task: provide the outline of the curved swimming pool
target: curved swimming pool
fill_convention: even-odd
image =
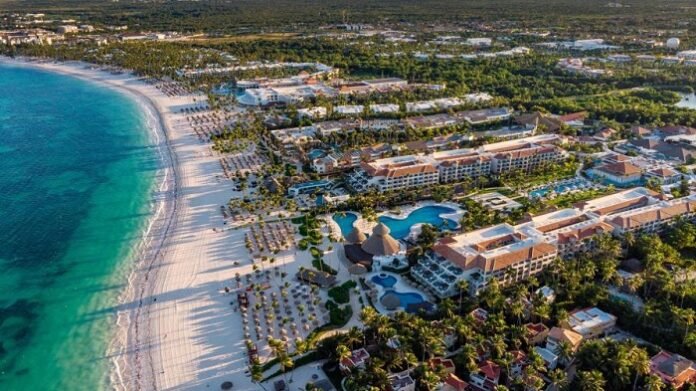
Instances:
[[[356,221],[358,217],[356,214],[349,212],[338,212],[333,215],[333,220],[339,225],[341,232],[344,237],[348,235],[352,231],[354,222]]]
[[[414,292],[401,292],[389,289],[385,291],[384,295],[382,295],[382,299],[386,295],[390,293],[396,295],[399,299],[400,303],[399,307],[404,308],[402,309],[407,310],[409,304],[419,304],[425,302],[424,298],[421,294]]]
[[[396,277],[387,274],[381,273],[383,274],[374,275],[371,279],[373,282],[383,287],[387,288],[391,288],[395,285],[397,281]]]
[[[447,218],[440,217],[440,215],[454,213],[457,211],[453,208],[437,205],[430,205],[419,208],[411,212],[406,218],[402,219],[394,218],[386,216],[381,216],[378,220],[386,225],[390,229],[390,233],[394,238],[401,239],[406,238],[409,234],[412,226],[418,224],[429,224],[441,230],[450,230],[458,228],[458,222]]]

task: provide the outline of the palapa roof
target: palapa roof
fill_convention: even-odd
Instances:
[[[356,227],[354,227],[351,231],[345,238],[346,241],[350,243],[361,243],[367,239],[366,235]]]
[[[392,310],[395,309],[401,305],[401,302],[399,298],[395,293],[391,292],[389,292],[382,297],[381,302],[388,310]]]
[[[372,255],[382,256],[385,255],[392,255],[398,253],[400,249],[399,243],[389,234],[390,230],[387,226],[380,222],[373,230],[372,235],[363,242],[361,246],[362,250]]]

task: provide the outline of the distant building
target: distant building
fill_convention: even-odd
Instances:
[[[549,350],[551,349],[535,346],[534,351],[541,357],[544,362],[544,364],[548,370],[552,370],[556,368],[558,364],[558,355],[555,351]]]
[[[360,368],[364,369],[366,364],[370,357],[370,356],[366,349],[360,348],[352,351],[350,357],[343,358],[339,363],[339,368],[345,373],[349,373],[354,368]]]
[[[642,175],[642,171],[640,168],[629,162],[622,162],[620,163],[614,163],[606,164],[595,167],[588,171],[594,177],[603,179],[612,184],[619,186],[635,185],[641,181]]]
[[[415,381],[408,372],[397,374],[389,376],[390,387],[391,391],[415,391],[416,385]]]
[[[584,339],[582,335],[572,330],[557,327],[553,327],[548,334],[546,342],[546,349],[552,352],[557,353],[559,350],[562,343],[568,344],[575,353]]]
[[[678,172],[671,169],[665,168],[659,168],[644,172],[644,176],[647,178],[653,178],[659,181],[659,183],[666,185],[673,184],[679,182],[683,176],[682,174]]]
[[[693,362],[677,354],[661,351],[650,359],[650,373],[659,377],[668,385],[678,389],[686,384],[696,382],[696,368]]]
[[[602,336],[615,327],[617,318],[613,315],[605,312],[596,307],[576,310],[570,313],[567,322],[567,327],[581,335],[586,339]]]
[[[607,221],[615,227],[616,233],[622,235],[628,232],[660,233],[670,226],[679,218],[683,218],[689,220],[693,220],[696,216],[696,198],[691,196],[667,201],[663,201],[620,213]]]
[[[296,196],[302,194],[310,194],[320,190],[326,190],[330,188],[333,184],[333,182],[328,180],[321,180],[317,181],[313,181],[305,182],[293,185],[288,188],[288,195],[292,196]]]
[[[364,111],[364,105],[343,105],[341,106],[336,106],[334,109],[334,113],[344,116],[357,116],[361,115]]]
[[[482,390],[489,391],[493,391],[499,382],[501,371],[500,366],[489,360],[479,363],[478,371],[470,373],[470,381],[472,385]]]
[[[527,332],[527,336],[530,344],[535,345],[539,345],[543,343],[546,339],[548,335],[549,331],[548,327],[541,323],[529,323],[524,326]]]
[[[57,27],[57,33],[60,34],[71,34],[79,32],[79,27],[74,25],[62,25]]]

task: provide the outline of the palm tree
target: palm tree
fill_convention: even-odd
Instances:
[[[681,322],[684,326],[684,330],[683,343],[685,342],[689,333],[691,327],[696,320],[696,311],[691,308],[681,308],[676,306],[672,306],[672,311]]]
[[[568,383],[567,375],[565,371],[561,369],[557,368],[548,373],[548,377],[550,381],[550,386],[554,387],[558,391],[563,390],[567,387]]]
[[[644,376],[650,372],[650,361],[646,351],[644,349],[637,347],[633,347],[629,352],[628,356],[628,360],[630,361],[632,368],[635,372],[635,376],[632,389],[634,391],[636,390],[638,381],[641,376]]]
[[[564,363],[566,366],[570,365],[573,355],[574,351],[573,350],[573,346],[567,341],[560,341],[558,344],[555,352],[558,357],[559,361]]]
[[[579,390],[584,391],[604,391],[606,382],[602,373],[597,370],[593,370],[589,371],[578,371],[577,375],[578,377]]]
[[[664,387],[664,383],[661,378],[655,375],[650,375],[652,376],[649,376],[646,382],[647,390],[650,391],[661,391]]]
[[[357,327],[353,326],[348,331],[345,335],[345,343],[349,345],[353,349],[356,342],[357,343],[363,340],[364,338],[363,332]]]
[[[466,291],[468,292],[468,286],[469,288],[468,280],[462,279],[457,281],[457,287],[459,290],[459,312],[463,311],[462,310],[463,293]]]
[[[257,364],[255,364],[251,366],[252,381],[260,386],[264,391],[266,390],[262,383],[261,382],[263,378],[263,370],[261,366]]]
[[[336,355],[339,362],[343,361],[343,360],[351,357],[352,353],[348,347],[344,345],[338,345],[336,349]]]

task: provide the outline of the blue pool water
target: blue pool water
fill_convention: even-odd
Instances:
[[[326,154],[323,150],[317,149],[313,149],[308,153],[308,157],[311,161],[312,160],[325,156]]]
[[[373,282],[386,288],[390,288],[394,286],[396,284],[397,280],[395,277],[388,275],[383,276],[379,275],[374,275],[371,279]]]
[[[357,216],[353,213],[348,212],[344,213],[335,213],[333,216],[334,221],[338,224],[344,237],[348,235],[352,231],[354,222],[357,220]]]
[[[430,205],[414,210],[404,219],[397,219],[385,216],[379,217],[379,221],[383,223],[390,229],[390,233],[394,238],[399,239],[407,237],[410,232],[411,227],[416,224],[429,224],[441,230],[448,230],[457,228],[458,223],[450,219],[440,217],[441,214],[454,213],[454,209],[447,207],[434,205]]]
[[[393,293],[399,298],[400,302],[400,307],[406,309],[409,304],[417,304],[421,303],[425,301],[422,295],[418,293],[412,292],[407,292],[407,293],[390,290],[385,292],[385,296],[388,293]]]
[[[537,198],[546,196],[552,189],[556,194],[561,194],[577,188],[581,188],[586,182],[579,180],[573,180],[558,185],[545,187],[531,191],[529,194],[531,198]]]

